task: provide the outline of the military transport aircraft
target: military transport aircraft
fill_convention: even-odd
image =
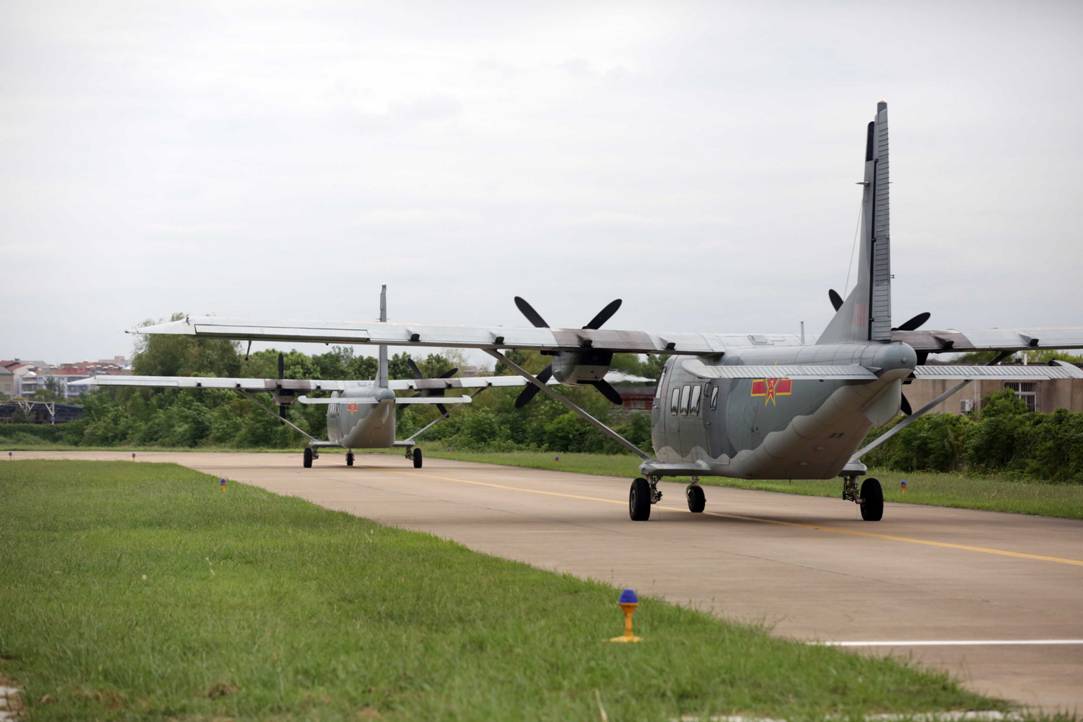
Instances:
[[[251,378],[108,375],[93,377],[71,383],[77,386],[117,386],[124,387],[229,389],[241,392],[271,392],[279,409],[279,419],[308,439],[303,455],[303,466],[310,469],[321,448],[334,447],[346,448],[346,466],[354,465],[354,449],[401,447],[416,469],[423,466],[423,451],[416,446],[417,438],[449,415],[446,405],[471,403],[470,395],[444,396],[449,389],[477,389],[474,396],[488,388],[525,386],[530,382],[519,376],[492,376],[454,377],[459,369],[453,369],[436,378],[425,378],[415,362],[407,358],[415,379],[403,380],[388,380],[387,345],[380,345],[378,352],[378,371],[376,380],[284,379],[284,360],[281,352],[278,357],[278,379]],[[294,402],[327,405],[328,440],[317,439],[287,419],[287,406]],[[396,405],[427,404],[435,405],[441,415],[404,440],[396,440]],[[654,380],[614,371],[607,374],[607,378],[616,383],[653,381]],[[597,382],[612,402],[621,403],[620,395],[605,379]],[[380,321],[387,321],[386,285],[380,289]],[[330,398],[313,398],[299,393],[314,392],[331,392]],[[395,391],[417,391],[416,396],[397,396]]]
[[[793,335],[670,333],[599,329],[620,303],[612,303],[584,328],[552,328],[521,298],[515,302],[535,328],[455,327],[418,324],[308,322],[248,322],[196,317],[135,330],[147,334],[181,334],[234,339],[477,348],[508,365],[532,384],[519,399],[524,404],[534,388],[563,403],[642,458],[641,477],[632,481],[628,509],[632,520],[649,520],[651,506],[662,498],[658,483],[664,476],[692,476],[686,494],[689,511],[702,512],[706,502],[698,477],[709,475],[745,478],[823,479],[842,476],[842,498],[858,503],[863,520],[879,521],[883,514],[883,493],[879,481],[867,477],[858,489],[858,479],[867,473],[861,457],[975,379],[1024,380],[1083,377],[1083,371],[1069,364],[996,366],[1016,350],[1083,348],[1083,328],[968,331],[919,329],[930,317],[926,312],[893,327],[891,315],[888,120],[887,105],[881,101],[866,131],[859,268],[856,284],[845,299],[832,289],[828,295],[837,312],[815,344],[807,345]],[[553,377],[563,384],[600,384],[615,352],[670,354],[657,387],[652,417],[653,456],[642,451],[546,383]],[[902,386],[913,378],[949,379],[960,382],[922,408],[912,412],[902,393]],[[931,354],[979,350],[1000,352],[989,366],[924,365]],[[503,349],[531,349],[553,356],[553,364],[536,376],[507,358]],[[901,409],[908,417],[868,445],[859,448],[869,428],[891,420]]]

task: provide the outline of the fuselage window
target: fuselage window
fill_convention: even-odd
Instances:
[[[678,414],[679,404],[680,389],[675,387],[672,392],[671,399],[671,414],[674,415]]]
[[[689,413],[691,415],[698,415],[700,411],[700,404],[702,389],[700,385],[695,385],[692,389]]]
[[[712,411],[717,409],[718,398],[719,394],[719,387],[715,386],[711,388],[710,401],[710,408]]]
[[[690,394],[691,392],[691,386],[686,385],[681,388],[680,407],[680,415],[688,415]]]
[[[663,368],[662,372],[658,380],[657,384],[656,395],[656,399],[660,399],[662,395],[666,373],[666,368]]]

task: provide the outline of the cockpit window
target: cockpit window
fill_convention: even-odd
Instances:
[[[691,388],[691,399],[689,409],[689,415],[698,415],[700,411],[700,403],[702,391],[701,385],[697,385]]]

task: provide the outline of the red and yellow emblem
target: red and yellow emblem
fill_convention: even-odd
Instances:
[[[753,379],[751,386],[751,397],[763,397],[765,405],[769,402],[773,404],[777,404],[777,397],[782,396],[792,396],[792,379],[788,378],[767,378],[763,379]]]
[[[359,408],[358,404],[353,403],[349,403],[347,406],[347,411],[350,413],[357,413]]]

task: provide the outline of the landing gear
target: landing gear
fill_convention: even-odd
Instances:
[[[868,478],[862,483],[861,490],[860,508],[862,519],[866,521],[880,521],[883,516],[884,503],[882,487],[879,481],[874,478]]]
[[[689,511],[693,513],[700,513],[704,512],[706,500],[704,491],[695,478],[693,482],[686,487],[686,497]]]
[[[346,465],[351,468],[354,464],[355,459],[353,451],[348,450],[346,454]]]
[[[422,452],[420,448],[414,448],[412,454],[413,467],[416,469],[422,468],[423,462],[423,457]]]
[[[303,468],[310,468],[312,467],[315,456],[313,449],[309,447],[305,447],[303,454]]]
[[[645,521],[649,520],[651,508],[651,485],[645,478],[636,478],[632,483],[629,495],[629,514],[632,521]]]
[[[859,505],[862,519],[866,521],[880,521],[883,517],[883,507],[884,503],[883,492],[880,482],[874,478],[867,478],[861,485],[859,494],[857,484],[857,475],[849,474],[843,477],[844,483],[842,496],[844,500],[853,501]]]

